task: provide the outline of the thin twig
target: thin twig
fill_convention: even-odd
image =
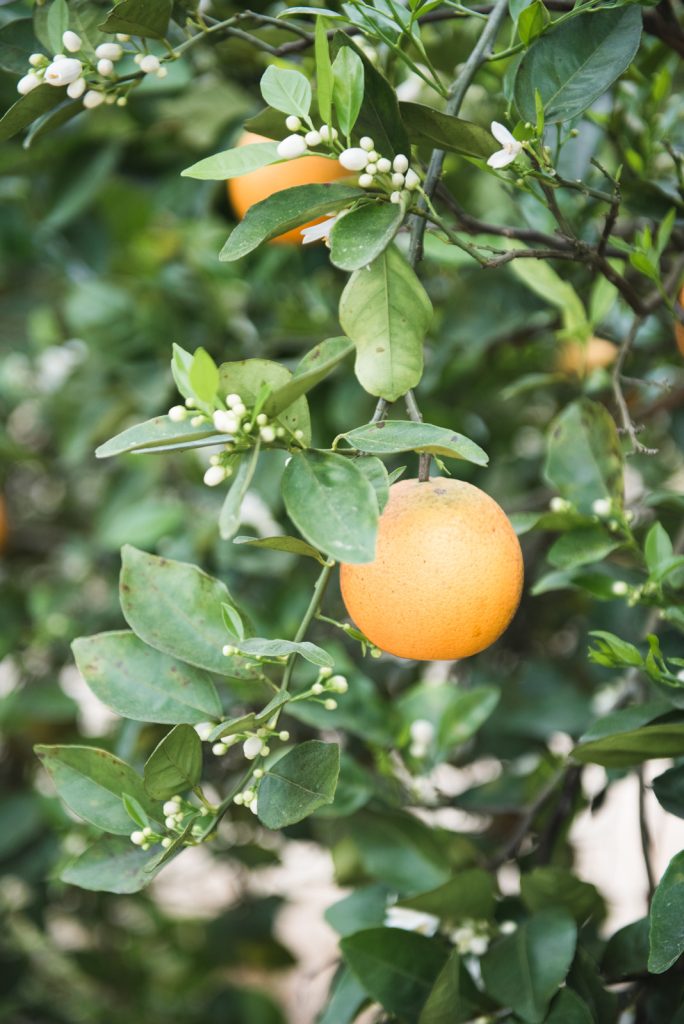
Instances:
[[[384,398],[380,398],[377,403],[373,416],[370,422],[375,423],[379,422],[385,419],[387,415],[389,404]]]
[[[651,449],[641,444],[637,437],[637,429],[632,419],[622,388],[623,367],[644,318],[638,315],[634,319],[632,325],[621,346],[612,374],[612,386],[615,399],[620,415],[622,431],[628,435],[632,446],[632,453],[637,453],[653,455],[657,453],[658,449]]]
[[[646,789],[644,778],[643,766],[639,766],[636,772],[638,780],[638,804],[640,839],[648,887],[648,901],[650,905],[656,886],[654,871],[651,860],[652,842],[649,825],[647,820],[645,803]]]

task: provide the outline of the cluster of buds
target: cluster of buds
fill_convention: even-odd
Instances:
[[[65,52],[56,54],[51,58],[41,53],[31,53],[28,62],[31,69],[18,81],[17,90],[21,95],[26,95],[43,83],[59,88],[65,88],[67,96],[72,99],[82,99],[85,109],[93,109],[105,102],[123,106],[128,101],[124,92],[119,95],[109,87],[117,80],[115,64],[125,56],[133,54],[133,50],[125,50],[121,44],[131,41],[128,34],[116,34],[116,42],[103,42],[96,47],[93,55],[88,52],[80,36],[75,31],[67,30],[62,34],[62,45]],[[159,59],[151,54],[136,53],[134,60],[145,74],[153,73],[160,78],[167,76],[167,69],[161,65]]]
[[[428,753],[435,736],[435,729],[433,724],[427,719],[416,719],[411,724],[409,730],[411,741],[409,751],[412,757],[419,759],[425,758]]]
[[[298,698],[310,698],[317,702],[322,704],[325,709],[331,711],[335,710],[338,706],[337,699],[325,695],[330,693],[343,694],[347,692],[349,688],[347,678],[340,674],[333,674],[332,669],[324,667],[319,670],[317,679],[310,689]]]
[[[145,851],[149,850],[153,845],[160,844],[164,849],[168,849],[172,844],[174,840],[184,829],[188,820],[188,814],[205,816],[209,813],[207,807],[203,806],[199,808],[183,800],[180,795],[175,795],[164,803],[162,808],[165,819],[164,823],[168,834],[164,835],[157,832],[150,826],[131,832],[130,837],[131,842]],[[201,834],[202,829],[199,825],[196,830],[197,835]]]
[[[487,951],[493,937],[490,924],[486,921],[464,920],[460,926],[449,932],[448,936],[455,946],[458,952],[463,955],[483,956]],[[513,934],[517,929],[516,921],[508,920],[501,923],[498,927],[498,933],[502,936]]]

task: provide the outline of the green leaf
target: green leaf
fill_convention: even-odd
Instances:
[[[435,729],[436,747],[445,756],[456,746],[465,742],[473,736],[495,710],[500,698],[500,689],[490,686],[475,686],[467,690],[460,690],[451,685],[417,684],[401,696],[398,702],[398,709],[407,728],[414,719],[424,718],[431,722]]]
[[[172,0],[120,0],[108,13],[104,22],[100,27],[105,33],[124,33],[141,37],[161,39],[166,36],[172,9]]]
[[[654,794],[663,808],[670,813],[684,819],[684,765],[678,765],[667,770],[653,780],[652,787]]]
[[[364,88],[364,67],[361,59],[358,54],[348,47],[341,47],[332,65],[333,84],[332,99],[335,109],[340,130],[345,137],[349,137],[356,123],[363,100]]]
[[[549,22],[550,18],[548,13],[543,3],[539,0],[535,0],[532,4],[522,11],[518,20],[518,33],[522,42],[528,47],[538,36],[540,36]]]
[[[311,87],[306,77],[300,72],[279,67],[275,65],[270,65],[263,74],[260,83],[261,93],[265,102],[271,107],[288,115],[295,115],[301,118],[307,118],[310,110],[312,98]]]
[[[435,915],[443,921],[455,924],[465,919],[488,920],[494,915],[496,886],[494,876],[480,868],[461,871],[453,878],[444,884],[427,892],[402,900],[399,906]]]
[[[388,890],[386,886],[379,884],[373,884],[355,889],[349,894],[327,908],[324,914],[325,919],[330,926],[341,936],[351,935],[364,929],[382,925],[385,919],[388,896]]]
[[[332,558],[350,563],[371,562],[374,556],[379,509],[375,491],[365,476],[350,460],[338,455],[312,452],[293,455],[283,474],[282,491],[287,513],[307,541]]]
[[[617,510],[622,507],[624,487],[623,480],[623,458],[618,434],[614,421],[604,406],[587,399],[582,399],[566,407],[551,425],[549,437],[545,475],[549,482],[582,514],[591,515],[593,503],[598,499],[609,499]]]
[[[259,820],[270,829],[281,829],[300,821],[310,815],[319,807],[333,802],[340,766],[339,745],[315,740],[310,740],[295,747],[276,762],[268,767],[259,787],[257,804]]]
[[[571,917],[564,911],[548,910],[534,915],[518,927],[515,933],[495,943],[481,960],[482,974],[485,990],[502,1004],[510,1007],[523,1020],[532,1024],[543,1020],[552,997],[564,980],[572,963],[577,939],[577,928]]]
[[[159,416],[129,428],[112,438],[97,448],[95,454],[97,458],[107,458],[126,453],[135,452],[143,454],[152,454],[182,447],[198,447],[232,440],[232,436],[218,433],[215,427],[209,422],[193,427],[189,419],[179,422],[173,422],[166,416]]]
[[[336,31],[331,45],[335,57],[342,48],[348,48],[354,52],[362,62],[364,70],[364,98],[356,124],[356,131],[360,136],[367,135],[373,138],[376,150],[384,156],[390,158],[399,153],[410,155],[410,142],[403,123],[395,91],[384,76],[378,71],[363,52],[344,31]]]
[[[609,983],[623,981],[633,975],[646,974],[649,950],[649,918],[645,917],[620,929],[609,939],[603,954],[600,970]]]
[[[565,987],[553,1001],[549,1014],[545,1019],[545,1024],[595,1024],[595,1019],[586,1003],[573,989]]]
[[[243,257],[263,243],[319,217],[332,215],[365,195],[362,189],[342,184],[332,183],[303,185],[279,191],[250,207],[244,218],[232,232],[219,255],[220,261],[234,261]]]
[[[361,426],[341,435],[353,448],[366,453],[378,455],[386,455],[412,451],[425,452],[443,457],[461,459],[485,467],[488,462],[488,456],[479,446],[465,436],[445,428],[430,424],[411,421],[388,420]]]
[[[353,1024],[367,999],[366,992],[348,968],[343,965],[337,971],[325,1006],[316,1020],[316,1024]]]
[[[267,415],[274,417],[292,435],[298,430],[302,431],[301,443],[306,446],[311,442],[311,426],[307,401],[301,392],[293,401],[291,391],[286,398],[272,404],[269,399],[283,391],[293,380],[293,374],[281,364],[264,359],[255,358],[235,362],[223,363],[220,368],[220,392],[223,397],[231,393],[239,394],[246,406],[253,407],[265,392],[267,396],[263,402],[263,408]],[[272,411],[280,406],[278,412]]]
[[[483,1019],[490,1020],[485,1011],[494,1009],[475,985],[455,948],[438,976],[420,1015],[418,1024],[463,1024],[485,1015]]]
[[[439,111],[425,105],[411,102],[402,102],[400,105],[401,115],[412,140],[417,142],[425,141],[440,149],[478,158],[486,159],[497,148],[489,131],[479,125]]]
[[[69,28],[69,9],[66,0],[53,0],[48,9],[46,27],[52,53],[61,53],[63,49],[62,37],[64,32]]]
[[[122,802],[125,810],[131,820],[141,829],[150,826],[149,818],[139,801],[127,793],[122,793]]]
[[[147,794],[159,800],[165,800],[177,793],[191,789],[200,782],[202,769],[202,744],[192,725],[178,724],[160,742],[147,760],[144,769],[144,783]]]
[[[644,547],[644,552],[647,565],[650,575],[657,575],[663,564],[667,565],[673,556],[673,545],[666,531],[659,522],[655,522],[646,536]]]
[[[234,659],[225,657],[221,652],[226,639],[221,607],[223,603],[234,604],[231,595],[223,583],[190,564],[150,555],[127,544],[122,550],[122,569],[120,579],[120,597],[123,614],[131,629],[145,642],[157,650],[195,666],[226,676],[245,677],[250,674]]]
[[[316,19],[314,45],[316,72],[316,89],[318,109],[322,121],[327,125],[331,125],[332,109],[332,89],[333,85],[332,70],[325,18],[319,15]]]
[[[194,396],[202,403],[213,404],[219,385],[219,374],[217,366],[211,356],[202,348],[198,348],[194,354],[192,363],[189,370],[189,380]]]
[[[684,950],[684,851],[675,855],[671,860],[655,891],[651,905],[650,922],[648,972],[655,974],[664,973],[678,960]]]
[[[363,456],[355,459],[354,464],[363,474],[371,484],[375,492],[378,503],[379,512],[383,511],[389,498],[389,475],[383,463],[378,458],[371,456]]]
[[[260,449],[258,441],[248,456],[243,456],[238,463],[238,467],[221,509],[219,517],[219,530],[221,538],[225,540],[232,538],[239,528],[241,521],[241,507],[256,471]]]
[[[583,302],[571,284],[558,274],[546,260],[516,259],[510,264],[511,272],[532,292],[561,311],[564,331],[569,339],[586,337],[588,330],[588,318]],[[521,243],[503,241],[502,245],[510,249],[521,247]]]
[[[343,329],[357,347],[355,371],[360,383],[370,394],[394,401],[420,382],[423,366],[423,342],[432,318],[432,306],[425,290],[414,272],[395,248],[391,246],[368,267],[354,272],[345,288],[340,301],[339,316]]]
[[[148,646],[131,632],[117,631],[76,639],[72,647],[77,666],[93,693],[106,705],[120,715],[137,721],[170,724],[187,723],[192,724],[221,717],[221,704],[212,680],[207,674]]]
[[[589,633],[591,637],[597,639],[597,646],[589,652],[591,660],[610,667],[617,666],[621,667],[626,666],[639,668],[643,666],[643,657],[635,646],[608,632],[597,630]],[[595,656],[601,654],[601,659]]]
[[[11,138],[39,117],[49,111],[63,101],[64,97],[62,90],[44,83],[26,95],[22,96],[8,109],[0,119],[0,143]]]
[[[347,835],[353,840],[365,874],[386,884],[401,895],[415,895],[445,883],[454,873],[448,862],[453,862],[454,849],[450,842],[448,857],[444,844],[436,831],[411,815],[374,806],[372,811],[359,811],[347,824]]]
[[[97,748],[85,746],[49,746],[41,745],[34,748],[53,781],[61,798],[74,813],[103,831],[127,836],[131,831],[131,822],[122,802],[122,793],[127,793],[137,799],[151,819],[160,821],[160,809],[151,801],[138,774],[126,763],[107,751]]]
[[[157,848],[146,851],[133,845],[128,838],[109,836],[102,836],[82,854],[63,869],[60,875],[62,881],[87,890],[126,894],[138,892],[151,882],[161,866],[158,862],[165,851],[161,851]]]
[[[526,907],[534,913],[550,907],[562,907],[582,926],[591,916],[596,921],[605,917],[605,905],[600,894],[594,885],[580,880],[565,868],[554,866],[537,867],[521,876],[521,898]]]
[[[546,124],[571,120],[592,105],[629,66],[637,51],[641,35],[641,9],[637,6],[626,6],[615,9],[593,12],[578,16],[551,30],[535,42],[522,59],[518,68],[514,89],[515,100],[523,120],[535,122],[536,118],[534,94],[536,88],[541,94]]]
[[[318,666],[333,667],[334,659],[323,649],[308,641],[296,642],[284,640],[259,638],[255,637],[244,640],[234,642],[234,644],[242,654],[248,657],[258,656],[268,658],[279,658],[297,654],[312,664]]]
[[[28,56],[37,49],[32,18],[17,18],[0,27],[0,68],[12,74],[23,75],[27,73],[28,61]]]
[[[293,374],[287,383],[275,388],[264,403],[263,411],[271,417],[277,416],[329,375],[343,359],[353,351],[355,345],[347,338],[342,336],[327,339],[316,346],[306,354],[295,369]]]
[[[652,758],[680,756],[684,754],[684,721],[673,721],[651,725],[629,731],[615,733],[596,740],[587,739],[588,733],[573,751],[572,755],[577,761],[596,763],[611,768],[624,768]]]
[[[567,532],[559,537],[553,544],[547,553],[547,559],[555,567],[561,569],[573,568],[602,560],[608,555],[621,546],[623,542],[610,535],[605,528],[597,525],[585,527]]]
[[[277,152],[277,142],[268,141],[260,143],[254,143],[233,148],[200,160],[181,172],[181,176],[202,180],[223,180],[244,175],[281,160]]]
[[[388,1012],[399,1015],[402,1020],[416,1021],[446,960],[446,949],[443,944],[415,933],[398,929],[373,928],[342,938],[340,945],[343,957],[370,997],[381,1004]]]
[[[373,202],[359,206],[342,217],[334,223],[330,236],[331,262],[339,268],[349,272],[361,269],[371,263],[387,249],[403,222],[405,216],[403,207],[399,204]]]
[[[233,543],[241,545],[245,544],[255,547],[275,550],[312,558],[322,565],[327,564],[325,560],[316,549],[301,539],[287,536],[278,536],[266,538],[253,538],[244,536],[234,538]]]

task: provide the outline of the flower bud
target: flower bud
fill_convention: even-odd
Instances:
[[[359,144],[360,148],[368,152],[374,149],[374,141],[371,137],[365,136],[360,139]]]
[[[349,687],[347,679],[343,675],[337,674],[329,678],[328,687],[335,692],[342,694],[347,692]]]
[[[172,830],[176,828],[177,824],[175,815],[169,815],[165,817],[165,824],[166,828]]]
[[[146,74],[156,73],[160,68],[160,62],[158,57],[153,54],[146,54],[140,62],[140,69]]]
[[[224,656],[229,657],[233,656],[237,653],[237,649],[232,645],[227,644],[222,647],[222,652]]]
[[[298,131],[302,128],[302,123],[299,117],[295,115],[290,115],[285,119],[285,124],[288,131],[293,133]]]
[[[406,173],[405,178],[405,188],[411,190],[416,189],[420,183],[420,179],[417,173],[411,168],[409,168]]]
[[[142,831],[137,830],[130,833],[130,839],[133,844],[138,846],[142,846],[145,841],[145,837]]]
[[[429,720],[423,719],[416,719],[411,723],[409,731],[412,740],[416,743],[420,745],[426,746],[430,744],[434,738],[435,734],[435,729],[433,725]]]
[[[286,730],[281,730],[278,735],[281,742],[287,742],[290,738],[290,733]]]
[[[372,187],[374,182],[373,175],[369,173],[364,173],[359,176],[358,181],[359,186],[363,188],[367,188]]]
[[[220,466],[210,466],[204,473],[203,481],[207,486],[212,487],[220,485],[226,478],[226,473],[224,467]]]
[[[49,62],[48,58],[44,54],[35,52],[37,53],[32,53],[29,57],[28,63],[33,67],[39,67]]]
[[[126,42],[130,41],[131,35],[124,33],[116,33],[115,38],[120,42]]]
[[[215,428],[223,433],[231,434],[235,433],[238,425],[235,415],[231,412],[220,410],[216,410],[213,414],[213,423]]]
[[[90,90],[84,94],[83,104],[86,109],[94,109],[102,103],[104,102],[104,94],[93,90]]]
[[[396,188],[400,189],[404,186],[405,180],[404,174],[397,172],[393,172],[391,180],[393,185]]]
[[[110,76],[114,70],[114,65],[110,58],[101,58],[97,64],[97,70],[100,75],[104,77]]]
[[[206,741],[214,728],[214,723],[210,722],[200,722],[195,725],[194,728],[198,736],[202,741]]]
[[[41,78],[33,72],[29,72],[18,81],[17,86],[17,91],[22,95],[26,95],[41,84]]]
[[[315,682],[311,688],[313,695],[321,695],[324,691],[324,686],[319,682]]]
[[[592,512],[600,517],[605,517],[609,516],[612,510],[612,504],[609,498],[601,498],[595,500],[592,504]]]
[[[332,698],[329,698],[324,701],[324,709],[331,711],[337,709],[338,705],[336,700]]]
[[[284,159],[293,159],[302,156],[306,150],[307,146],[305,139],[298,135],[293,134],[287,137],[280,142],[277,147],[277,152],[280,157]]]
[[[82,70],[82,62],[74,58],[65,58],[58,60],[55,58],[51,64],[46,68],[44,79],[50,85],[58,87],[66,86],[81,76]]]
[[[179,812],[180,807],[179,803],[175,800],[169,800],[164,803],[162,809],[165,816],[172,816]]]
[[[64,47],[68,52],[75,53],[81,49],[82,45],[82,40],[75,32],[68,30],[62,34],[62,43]]]
[[[400,204],[402,201],[402,193],[398,191],[393,191],[390,196],[390,201],[395,204]]]
[[[264,745],[262,739],[257,736],[251,736],[243,743],[243,752],[246,759],[253,760],[264,750]]]
[[[67,95],[73,99],[78,99],[83,95],[87,87],[86,81],[82,76],[67,86]]]
[[[611,589],[612,593],[617,596],[623,596],[627,595],[629,589],[628,584],[624,581],[616,581],[612,584]]]
[[[319,130],[319,133],[323,141],[327,141],[336,140],[338,137],[338,131],[334,128],[330,129],[329,126],[324,124]]]
[[[339,156],[339,163],[346,169],[350,171],[360,171],[364,169],[368,162],[368,156],[364,149],[357,147],[353,147],[344,150]]]
[[[212,745],[212,753],[217,756],[221,756],[225,754],[228,749],[224,743],[218,742]]]
[[[264,426],[268,424],[268,416],[264,413],[259,413],[256,417],[255,421],[258,426]]]
[[[322,141],[321,134],[317,131],[313,130],[306,133],[304,137],[306,143],[308,147],[316,147],[320,145]]]
[[[379,173],[389,173],[392,168],[392,164],[390,160],[386,158],[382,157],[376,161],[377,168]]]
[[[156,77],[159,79],[165,79],[168,75],[168,69],[162,64],[156,72]]]
[[[113,61],[117,61],[122,57],[123,53],[122,47],[116,43],[106,42],[98,45],[95,51],[95,54],[98,59],[108,59]],[[126,41],[131,37],[127,36],[124,41]]]
[[[403,154],[397,154],[393,161],[393,167],[394,171],[405,174],[409,167],[409,159]]]
[[[229,408],[233,408],[237,405],[242,405],[242,400],[240,395],[233,393],[227,395],[226,400],[226,404]]]
[[[162,848],[167,849],[171,846],[173,841],[171,837],[165,837],[161,840],[161,844]]]
[[[271,425],[265,426],[260,429],[260,436],[262,440],[266,443],[271,443],[276,440],[276,435],[275,430]]]
[[[185,407],[180,405],[175,405],[168,410],[168,418],[173,422],[182,422],[186,417],[187,413]]]

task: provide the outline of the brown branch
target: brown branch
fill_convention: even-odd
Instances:
[[[643,320],[643,316],[637,315],[634,319],[632,326],[622,343],[612,374],[612,386],[622,425],[621,432],[628,434],[632,447],[632,454],[637,453],[653,455],[657,453],[658,449],[651,449],[644,446],[637,439],[637,428],[632,420],[622,388],[622,373],[624,364],[631,350],[632,346]]]

